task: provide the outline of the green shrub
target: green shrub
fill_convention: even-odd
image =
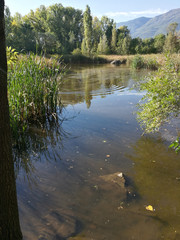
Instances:
[[[10,48],[12,47],[7,47],[6,49],[7,59],[7,63],[9,67],[14,63],[16,63],[18,58],[18,52],[15,51],[17,50]]]
[[[158,70],[159,66],[158,61],[157,63],[156,59],[152,59],[151,57],[151,59],[147,59],[146,63],[144,64],[145,66],[145,68],[152,70]]]
[[[78,48],[77,48],[73,50],[72,55],[82,55],[81,50]]]
[[[180,110],[179,111],[180,101],[180,77],[176,70],[176,66],[174,63],[172,58],[167,55],[165,60],[164,65],[159,68],[158,71],[151,73],[147,78],[146,76],[146,81],[142,85],[142,90],[147,91],[139,105],[138,119],[145,132],[148,133],[158,131],[161,126],[165,123],[169,122],[175,117],[179,116]]]
[[[139,55],[136,55],[132,60],[131,65],[133,68],[138,69],[144,68],[144,62],[145,62],[143,57]]]

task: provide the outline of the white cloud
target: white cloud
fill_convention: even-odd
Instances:
[[[167,12],[167,10],[157,9],[153,9],[149,10],[139,11],[121,12],[108,12],[104,15],[106,15],[113,18],[114,17],[128,16],[129,17],[144,16],[150,16],[154,15],[153,16],[162,14]]]

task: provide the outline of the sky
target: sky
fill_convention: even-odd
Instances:
[[[5,5],[9,6],[12,16],[17,12],[23,15],[28,14],[32,8],[32,10],[36,10],[40,5],[44,5],[47,7],[56,3],[61,3],[65,7],[70,6],[84,11],[87,5],[89,5],[91,10],[92,16],[96,16],[100,18],[102,16],[107,16],[110,18],[114,19],[116,23],[131,20],[142,16],[147,17],[153,17],[164,13],[172,9],[180,8],[180,0],[107,0],[60,0],[62,1],[56,0],[5,0]]]

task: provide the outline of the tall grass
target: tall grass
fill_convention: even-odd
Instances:
[[[10,120],[13,137],[16,139],[19,137],[19,132],[23,132],[28,128],[30,124],[35,122],[39,122],[40,124],[53,118],[56,119],[57,115],[57,111],[61,104],[59,93],[60,82],[65,69],[63,65],[55,60],[47,60],[43,57],[39,57],[32,54],[25,56],[20,56],[14,64],[9,65],[8,76],[8,94],[10,113]]]
[[[144,68],[152,70],[157,70],[159,67],[160,66],[158,62],[155,58],[149,57],[144,57],[140,55],[135,55],[131,60],[131,64],[130,62],[131,67],[136,69],[140,69]]]

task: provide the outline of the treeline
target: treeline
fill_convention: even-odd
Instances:
[[[180,39],[176,31],[178,25],[176,22],[169,25],[166,35],[160,34],[152,38],[144,39],[131,37],[130,32],[127,26],[122,26],[117,29],[114,21],[105,16],[100,19],[91,16],[91,11],[88,5],[84,13],[80,10],[69,7],[63,7],[62,4],[56,4],[48,7],[41,5],[35,12],[31,10],[29,14],[22,16],[18,13],[12,16],[8,7],[6,7],[5,12],[6,36],[6,40],[7,46],[10,46],[20,52],[27,52],[57,54],[67,54],[72,53],[78,55],[82,54],[86,55],[103,54],[117,54],[121,55],[136,54],[141,54],[160,53],[164,51],[168,51],[172,53],[180,51]]]

